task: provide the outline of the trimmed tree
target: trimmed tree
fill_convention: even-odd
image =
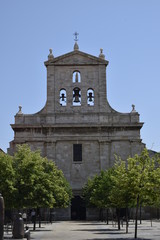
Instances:
[[[110,206],[118,209],[122,208],[126,208],[126,222],[127,220],[126,228],[126,232],[128,232],[128,207],[135,207],[135,238],[137,238],[137,222],[138,216],[139,206],[154,206],[160,204],[160,166],[160,159],[159,154],[156,158],[156,162],[154,158],[150,158],[147,149],[144,149],[140,155],[136,154],[133,158],[129,157],[125,162],[121,158],[117,158],[114,166],[111,171],[107,170],[99,175],[97,175],[92,179],[89,180],[84,189],[84,193],[86,200],[98,207],[105,207]],[[120,219],[118,216],[118,227],[120,230]]]
[[[13,197],[16,190],[15,185],[15,172],[12,165],[12,157],[7,154],[0,152],[0,192],[2,195],[4,199],[5,203],[5,208],[8,209],[13,207]]]
[[[128,175],[126,169],[126,162],[121,160],[121,159],[116,157],[116,161],[114,165],[114,170],[112,173],[111,178],[112,182],[112,186],[109,197],[111,203],[111,207],[117,209],[117,212],[118,228],[120,231],[120,210],[121,208],[125,208],[126,210],[126,233],[128,233],[128,207],[129,207],[131,202],[131,198],[129,188],[130,190]]]
[[[0,152],[0,192],[3,194],[6,206],[8,208],[22,209],[23,208],[36,208],[36,209],[46,207],[50,208],[57,207],[67,207],[71,201],[72,195],[72,191],[69,184],[65,178],[61,170],[57,168],[54,162],[50,161],[46,158],[41,157],[40,152],[35,150],[35,152],[31,151],[28,145],[19,145],[13,157]]]
[[[102,219],[101,212],[101,210],[105,208],[105,209],[109,210],[108,209],[111,205],[110,198],[109,198],[112,185],[111,175],[113,174],[113,169],[110,169],[106,171],[100,171],[102,172],[98,175],[96,175],[92,178],[88,179],[88,181],[84,187],[83,190],[83,195],[88,206],[96,206],[100,211],[100,219]],[[108,219],[108,215],[107,218]],[[108,222],[108,220],[106,221]]]
[[[13,158],[13,167],[16,173],[15,176],[15,187],[17,190],[15,194],[15,200],[14,204],[16,208],[26,208],[31,207],[33,208],[48,207],[52,208],[56,206],[60,207],[64,207],[68,206],[72,195],[71,193],[71,189],[62,172],[62,171],[57,168],[54,162],[50,161],[46,158],[42,158],[39,151],[32,152],[27,145],[21,145],[23,146],[18,146],[18,150],[15,154]]]

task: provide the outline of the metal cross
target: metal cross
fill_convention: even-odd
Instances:
[[[75,32],[73,35],[76,37],[74,39],[76,43],[78,41],[78,37],[79,33]]]

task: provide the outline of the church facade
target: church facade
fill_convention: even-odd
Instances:
[[[71,207],[65,210],[61,210],[57,211],[57,218],[70,219],[91,219],[93,216],[93,211],[86,209],[81,198],[82,189],[88,178],[98,173],[102,170],[110,168],[113,165],[116,154],[123,159],[141,152],[144,147],[140,135],[140,130],[144,124],[139,121],[139,114],[136,112],[134,104],[130,113],[120,113],[114,110],[109,104],[107,99],[106,74],[108,63],[101,49],[98,57],[80,51],[77,43],[75,41],[74,50],[58,57],[54,57],[51,50],[45,65],[47,69],[47,98],[46,103],[43,109],[37,113],[33,114],[23,114],[21,107],[15,117],[15,123],[11,125],[14,132],[14,139],[11,143],[7,153],[13,154],[17,144],[28,144],[32,150],[40,149],[42,155],[55,162],[57,166],[61,169],[72,188],[74,196]]]

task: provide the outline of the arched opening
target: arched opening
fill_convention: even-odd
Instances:
[[[89,90],[88,88],[87,95],[87,104],[90,106],[94,106],[94,90],[90,88]]]
[[[81,90],[77,87],[73,89],[73,106],[81,106]]]
[[[67,105],[67,101],[66,90],[65,89],[61,89],[60,92],[60,101],[59,99],[60,103],[61,106],[66,106]]]
[[[79,71],[74,71],[73,74],[72,79],[73,83],[79,82],[80,84],[81,80],[81,75]]]
[[[79,196],[76,196],[72,199],[71,204],[71,220],[86,220],[86,208],[84,200]]]

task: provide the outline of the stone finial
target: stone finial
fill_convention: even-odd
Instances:
[[[54,57],[52,51],[52,49],[49,49],[49,53],[50,52],[48,56],[48,60],[52,60]]]
[[[74,51],[78,51],[79,50],[79,46],[78,46],[77,42],[75,42],[74,47]]]
[[[101,47],[100,51],[99,58],[104,59],[105,59],[105,55],[103,53],[103,49]]]
[[[136,113],[135,106],[136,105],[132,104],[132,109],[131,113]]]
[[[22,106],[19,106],[19,110],[16,115],[22,115],[23,114],[22,111]]]

